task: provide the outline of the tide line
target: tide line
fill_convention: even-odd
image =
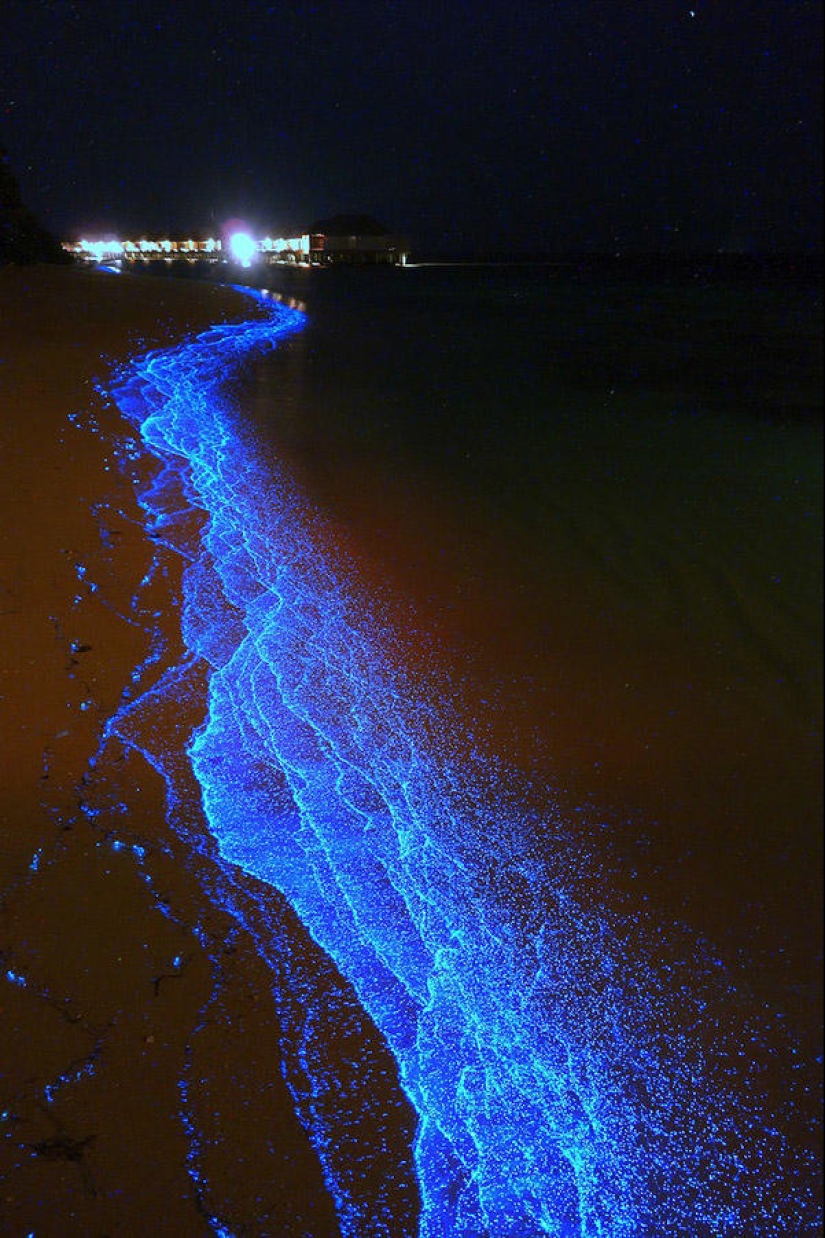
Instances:
[[[224,386],[240,361],[303,326],[302,314],[271,303],[268,319],[214,328],[176,348],[135,359],[112,386],[113,397],[162,467],[139,495],[152,530],[186,559],[181,623],[190,658],[206,666],[208,712],[187,744],[208,828],[223,860],[279,890],[352,988],[397,1060],[401,1083],[419,1118],[414,1158],[421,1199],[420,1237],[583,1238],[806,1233],[815,1215],[804,1160],[796,1159],[746,1078],[722,1079],[714,1057],[727,1032],[706,1012],[724,1008],[728,982],[697,942],[682,962],[660,965],[655,927],[621,919],[580,896],[606,878],[545,793],[543,818],[516,804],[476,761],[462,768],[449,735],[457,724],[445,703],[418,696],[323,542],[321,519],[286,470],[264,460]],[[409,1232],[386,1212],[365,1221],[330,1168],[328,1175],[343,1232],[360,1236]],[[133,730],[115,716],[109,730],[135,744]]]

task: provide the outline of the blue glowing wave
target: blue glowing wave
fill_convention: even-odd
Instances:
[[[321,519],[288,474],[262,461],[223,387],[240,360],[303,324],[298,312],[271,304],[268,318],[215,328],[173,350],[137,358],[119,378],[112,394],[161,465],[140,495],[152,535],[186,555],[181,629],[190,657],[208,668],[208,713],[188,745],[208,825],[224,860],[279,889],[355,991],[397,1059],[401,1082],[419,1117],[414,1157],[421,1196],[421,1238],[461,1235],[483,1238],[766,1235],[816,1232],[809,1164],[789,1153],[783,1135],[749,1095],[745,1067],[732,1079],[722,1013],[735,1001],[713,964],[647,939],[637,925],[616,921],[581,896],[587,867],[591,892],[600,878],[557,813],[533,820],[476,761],[459,762],[449,709],[414,692],[328,546]],[[401,1233],[386,1219],[354,1229],[341,1207],[342,1232]],[[129,726],[114,718],[110,728],[130,740]],[[657,951],[672,962],[651,965]]]

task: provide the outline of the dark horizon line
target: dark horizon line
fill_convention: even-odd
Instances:
[[[825,254],[824,249],[796,248],[765,248],[741,250],[698,248],[679,250],[628,246],[621,249],[596,246],[578,246],[559,250],[528,248],[507,250],[483,246],[445,246],[412,244],[406,251],[412,262],[510,262],[534,264],[566,263],[591,260],[611,262],[655,259],[668,262],[713,261],[743,262],[767,260],[821,263]],[[168,239],[174,241],[206,239],[206,234],[175,229],[167,232],[155,230],[140,231],[140,237],[149,241]],[[64,237],[61,244],[77,243]],[[390,233],[391,239],[401,234]]]
[[[704,260],[716,260],[787,259],[813,261],[823,261],[823,250],[791,248],[737,250],[702,248],[680,250],[627,247],[620,249],[580,246],[562,250],[507,250],[463,247],[454,249],[426,247],[419,252],[434,261],[441,257],[450,260],[496,259],[517,261],[562,262],[595,259],[613,261],[652,258],[677,261]],[[411,252],[418,253],[414,248]]]

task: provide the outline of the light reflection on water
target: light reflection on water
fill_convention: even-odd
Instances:
[[[264,327],[217,330],[178,350],[137,363],[116,395],[151,447],[184,476],[187,498],[210,514],[205,544],[185,579],[184,631],[188,647],[212,667],[208,718],[190,746],[208,822],[225,858],[280,888],[353,986],[398,1059],[402,1083],[421,1117],[416,1152],[425,1234],[677,1234],[774,1233],[779,1220],[796,1233],[811,1223],[810,1164],[796,1158],[751,1073],[770,1050],[748,1001],[700,943],[646,909],[647,897],[609,907],[617,873],[593,848],[594,821],[568,816],[553,792],[520,801],[503,767],[491,769],[483,735],[476,760],[461,739],[464,703],[453,683],[442,701],[397,659],[409,644],[381,628],[393,615],[347,574],[352,563],[397,569],[402,587],[411,583],[392,556],[414,539],[380,540],[387,524],[347,524],[357,500],[347,485],[371,475],[363,516],[388,485],[374,465],[398,456],[391,431],[377,453],[371,420],[353,436],[337,408],[318,404],[309,376],[342,356],[302,359],[302,345],[285,346],[285,367],[274,364],[265,397],[297,477],[262,450],[220,394],[226,368],[262,342]],[[615,629],[625,641],[644,611],[637,559],[654,582],[650,551],[638,552],[639,514],[618,528],[609,501],[606,519],[587,510],[592,526],[549,556],[574,629],[589,608],[613,596],[599,574],[581,569],[581,549],[626,544],[617,572],[625,614]],[[633,463],[639,485],[649,473],[632,454],[617,461],[617,442],[600,458],[594,492]],[[142,496],[150,518],[175,541],[165,505],[165,480]],[[461,513],[475,512],[473,487],[451,472]],[[680,623],[690,589],[654,605]],[[332,511],[334,523],[306,499],[301,483],[314,469],[313,491]],[[577,665],[571,711],[592,709]],[[448,521],[448,561],[438,588],[448,588],[458,544]],[[287,422],[279,413],[278,375],[305,364],[285,385]],[[357,1223],[339,1183],[338,1200],[343,1231]],[[585,661],[579,632],[552,634]],[[554,488],[550,508],[570,522],[571,503]],[[323,388],[350,393],[357,365]],[[534,503],[542,487],[536,476],[514,502]],[[463,616],[454,613],[446,637],[466,638]],[[572,493],[591,466],[586,454],[571,446],[580,468]],[[481,517],[477,555],[494,541]],[[554,593],[536,570],[533,597]],[[507,655],[508,625],[503,621],[495,652]],[[412,520],[422,512],[402,477]],[[611,748],[610,722],[595,743]],[[521,572],[536,564],[519,548]],[[487,468],[501,447],[493,434]],[[752,1066],[735,1062],[745,1044]],[[559,684],[539,685],[546,701]],[[328,480],[319,477],[318,446]],[[422,561],[439,557],[435,542]],[[476,585],[483,603],[491,585]]]

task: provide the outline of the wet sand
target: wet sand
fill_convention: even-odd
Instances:
[[[137,755],[111,743],[93,775],[88,770],[106,720],[117,708],[135,666],[148,655],[151,639],[130,610],[131,598],[154,558],[128,480],[115,465],[114,447],[130,429],[95,390],[95,380],[108,380],[111,359],[171,344],[215,322],[248,319],[257,312],[246,297],[216,286],[50,268],[0,269],[0,404],[3,532],[2,609],[3,749],[0,862],[0,948],[4,972],[0,1171],[0,1232],[51,1238],[97,1234],[207,1235],[223,1224],[233,1232],[324,1235],[338,1232],[332,1203],[283,1078],[284,1060],[300,1041],[302,1013],[296,1007],[291,1032],[272,1010],[273,975],[233,916],[205,893],[204,880],[165,821],[164,784]],[[259,919],[277,925],[293,967],[324,971],[271,891],[252,889]],[[141,600],[155,606],[171,656],[178,646],[174,566]],[[336,976],[325,977],[346,1024],[352,1005]],[[184,1099],[197,1132],[188,1131],[180,1113]],[[360,1132],[369,1158],[369,1132]]]
[[[372,609],[383,608],[389,629],[403,634],[402,662],[456,697],[467,732],[562,799],[571,821],[586,804],[588,819],[609,820],[598,847],[614,846],[611,875],[633,902],[644,884],[664,921],[683,920],[734,964],[742,954],[764,1000],[795,1008],[806,1038],[820,1024],[822,784],[819,544],[814,518],[819,492],[794,470],[794,452],[772,424],[753,419],[746,440],[733,417],[686,418],[669,456],[644,436],[663,433],[654,416],[595,421],[610,438],[598,441],[593,431],[557,436],[558,461],[537,434],[538,462],[530,475],[518,442],[506,458],[519,462],[520,474],[483,462],[486,439],[478,435],[479,466],[475,476],[436,450],[426,457],[427,434],[438,433],[437,415],[421,433],[415,419],[453,394],[451,365],[439,381],[439,346],[420,343],[450,335],[436,313],[430,335],[413,330],[415,367],[369,328],[367,310],[334,302],[326,323],[314,303],[312,322],[253,374],[243,395],[289,469],[347,539]],[[463,351],[459,369],[468,388],[494,370],[501,399],[506,373]],[[380,359],[387,354],[388,420],[403,430],[377,428],[360,407],[381,406]],[[698,351],[724,370],[713,328]],[[536,422],[542,409],[539,383],[540,397],[516,387]],[[770,484],[782,492],[789,475],[787,505],[767,501]],[[808,425],[812,459],[821,452],[818,423]],[[397,369],[418,394],[401,403]],[[773,597],[766,565],[771,563],[784,592]],[[583,399],[559,379],[559,401]],[[490,433],[491,412],[468,423]],[[576,422],[594,397],[586,391]],[[513,373],[521,354],[510,345]],[[688,450],[694,471],[679,464]],[[344,304],[350,285],[335,288]],[[405,314],[419,305],[409,293]]]
[[[3,517],[3,753],[0,861],[0,946],[4,971],[0,1171],[0,1233],[46,1235],[234,1233],[321,1236],[338,1232],[332,1202],[284,1078],[300,1091],[307,985],[322,985],[329,1088],[312,1103],[328,1108],[367,1215],[390,1195],[399,1227],[416,1212],[408,1155],[414,1117],[399,1108],[395,1067],[357,1010],[347,988],[312,948],[275,893],[249,880],[240,894],[246,928],[214,892],[215,870],[167,824],[164,783],[134,752],[112,742],[90,777],[89,760],[160,625],[171,661],[179,650],[176,564],[171,560],[140,599],[146,622],[137,624],[131,600],[157,554],[114,453],[131,430],[95,390],[110,375],[110,359],[168,345],[216,321],[254,317],[253,303],[230,290],[201,284],[50,269],[0,270],[0,407]],[[596,734],[604,740],[605,783],[639,777],[626,798],[638,802],[657,761],[617,739],[655,732],[616,683],[609,714],[597,708],[605,689],[595,658],[582,657],[593,673],[554,684],[536,681],[534,698],[517,694],[501,703],[501,747],[525,749],[551,699],[567,708],[553,739],[566,734],[571,769]],[[749,814],[748,786],[763,818],[810,797],[812,749],[790,741],[775,755],[775,728],[749,750],[749,767],[768,772],[736,784],[735,815],[724,808],[735,746],[752,727],[749,702],[743,698],[703,731],[708,709],[685,710],[672,752],[690,751],[683,738],[698,735],[696,761],[718,753],[718,778],[706,784],[709,838]],[[444,639],[452,657],[467,644],[468,680],[475,684],[479,646],[513,683],[523,684],[547,634],[532,616],[541,612],[525,575],[518,624],[512,625],[513,591],[453,598]],[[409,546],[409,580],[448,594],[455,580],[483,578],[465,564],[464,516],[434,508],[432,530],[377,530],[370,511],[363,516],[378,574],[384,579],[383,537]],[[791,918],[792,960],[807,1022],[812,981],[799,940],[810,938],[811,910],[801,877],[818,888],[818,874],[789,864],[795,889],[776,888],[777,913],[764,926]],[[173,760],[203,704],[197,673],[172,708],[155,719]],[[442,548],[443,587],[415,560],[415,547],[428,539]],[[722,887],[748,895],[752,883],[733,853]],[[568,639],[571,650],[587,649],[587,634],[578,629]],[[695,795],[693,771],[678,767],[679,783]],[[358,477],[350,461],[343,481],[358,495]],[[767,979],[787,996],[788,975]],[[342,1103],[364,1120],[340,1118]],[[431,618],[431,596],[418,599]],[[485,564],[495,548],[478,547]]]

